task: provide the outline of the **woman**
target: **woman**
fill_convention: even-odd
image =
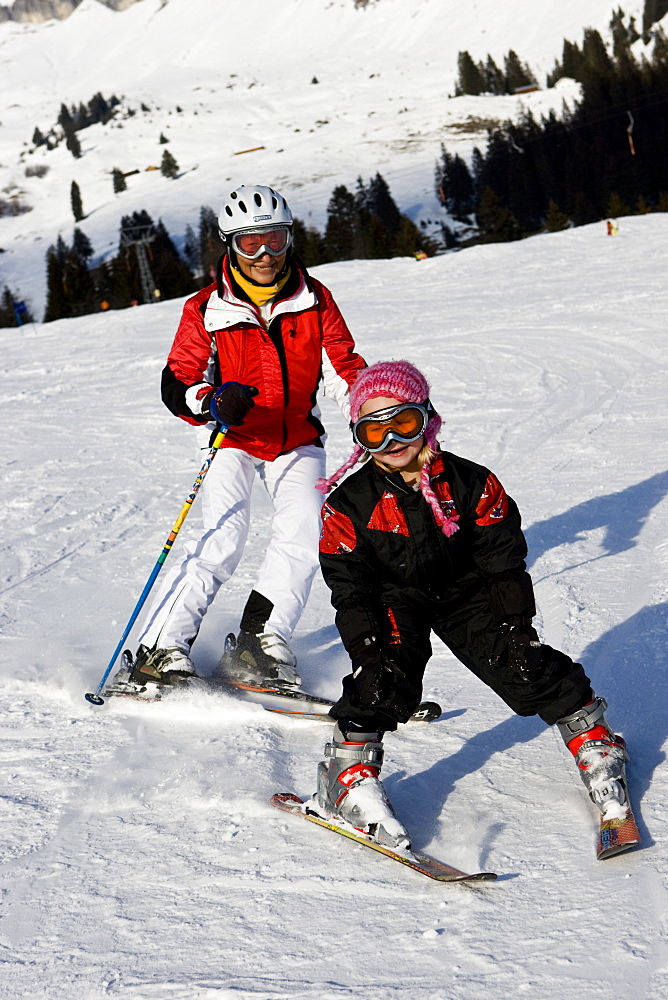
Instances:
[[[613,734],[604,717],[606,701],[595,697],[582,667],[563,653],[540,642],[532,623],[535,607],[532,582],[525,565],[527,550],[518,509],[493,473],[478,464],[440,449],[437,438],[442,422],[429,400],[429,383],[407,360],[374,364],[359,374],[350,391],[351,423],[355,448],[349,460],[318,488],[325,494],[361,459],[371,459],[338,487],[323,507],[320,564],[336,610],[336,624],[353,666],[343,682],[343,694],[330,713],[337,721],[333,739],[325,748],[327,759],[319,765],[318,790],[308,807],[343,820],[394,847],[408,847],[409,835],[398,821],[379,779],[384,733],[407,721],[420,702],[423,672],[431,654],[430,631],[434,631],[461,661],[520,715],[538,714],[548,725],[557,724],[594,802],[605,812],[624,814],[626,753],[623,740]]]
[[[264,185],[242,185],[225,196],[218,223],[226,252],[219,263],[217,281],[188,299],[162,377],[162,400],[175,415],[200,428],[200,444],[205,458],[220,423],[229,427],[223,445],[209,469],[201,491],[202,529],[198,536],[184,546],[184,555],[168,574],[149,611],[131,678],[136,685],[177,683],[196,672],[189,654],[203,617],[221,585],[231,578],[242,556],[250,524],[252,487],[257,474],[262,480],[274,509],[271,538],[241,619],[235,656],[222,658],[221,669],[231,679],[250,684],[270,682],[293,688],[301,682],[289,641],[305,605],[317,566],[321,499],[314,485],[324,471],[323,429],[315,397],[322,381],[325,393],[337,400],[347,417],[347,389],[366,362],[355,352],[353,339],[329,290],[310,275],[292,252],[292,215],[286,200],[276,191]]]

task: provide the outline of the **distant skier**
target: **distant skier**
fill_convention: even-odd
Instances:
[[[460,660],[521,716],[539,715],[548,725],[557,724],[594,802],[607,817],[624,817],[626,801],[624,741],[613,734],[605,718],[606,701],[595,696],[582,667],[562,652],[541,643],[531,621],[535,613],[533,586],[525,564],[527,550],[518,509],[493,473],[478,464],[440,449],[437,439],[442,421],[430,402],[428,380],[407,360],[376,363],[359,374],[350,392],[354,450],[349,460],[318,487],[326,494],[356,462],[372,458],[334,491],[322,509],[321,566],[336,612],[336,624],[353,666],[343,681],[343,693],[329,713],[338,721],[318,772],[318,789],[307,807],[326,816],[342,819],[391,847],[408,847],[410,837],[397,818],[380,780],[384,733],[407,721],[420,701],[423,673],[431,654],[430,631],[434,631]]]
[[[216,281],[187,300],[162,378],[162,398],[170,410],[188,423],[200,426],[199,442],[204,458],[220,423],[230,427],[201,488],[202,530],[168,574],[149,611],[131,676],[135,683],[175,684],[196,672],[189,653],[207,609],[221,585],[233,575],[243,552],[250,524],[250,497],[256,473],[260,476],[274,507],[271,538],[241,619],[235,659],[236,679],[258,682],[268,678],[293,687],[300,683],[294,654],[288,644],[305,605],[318,563],[319,514],[322,500],[314,485],[324,473],[323,430],[315,397],[321,378],[326,394],[336,399],[347,416],[349,386],[366,362],[355,352],[353,339],[329,290],[309,275],[292,251],[292,215],[285,198],[269,187],[244,185],[230,192],[224,200],[218,223],[226,251],[219,263]]]

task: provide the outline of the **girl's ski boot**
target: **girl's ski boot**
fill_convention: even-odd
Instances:
[[[626,777],[626,762],[629,758],[623,738],[614,734],[605,718],[606,700],[597,697],[576,712],[559,720],[557,725],[568,748],[574,756],[581,777],[592,800],[605,819],[623,819],[627,816],[629,808]]]
[[[343,821],[382,845],[398,850],[410,850],[410,836],[397,818],[388,796],[379,778],[384,754],[381,732],[343,732],[337,723],[334,730],[333,741],[325,745],[326,760],[318,764],[318,790],[307,805],[307,809],[325,818]]]

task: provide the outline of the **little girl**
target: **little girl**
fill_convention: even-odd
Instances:
[[[338,721],[318,771],[318,789],[308,806],[323,815],[342,819],[391,847],[407,848],[410,842],[379,779],[383,755],[382,735],[408,720],[420,702],[424,670],[431,654],[430,631],[434,632],[466,666],[521,716],[539,715],[548,725],[557,724],[594,802],[608,816],[626,814],[625,743],[613,734],[604,716],[606,702],[595,696],[581,665],[540,641],[531,621],[535,613],[533,586],[525,564],[527,550],[518,509],[493,473],[478,464],[440,449],[437,438],[442,422],[429,400],[429,383],[407,360],[377,363],[359,373],[350,391],[351,425],[355,447],[347,463],[317,487],[325,494],[361,459],[371,459],[336,488],[322,509],[321,568],[336,611],[336,624],[353,666],[343,681],[343,693],[329,713]]]

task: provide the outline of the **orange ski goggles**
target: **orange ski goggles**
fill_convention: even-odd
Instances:
[[[265,253],[275,256],[279,256],[287,250],[291,242],[291,233],[288,227],[277,227],[273,229],[237,232],[232,235],[231,242],[235,251],[246,259],[253,260]]]
[[[392,440],[405,444],[412,443],[423,435],[430,417],[434,412],[429,399],[422,404],[406,403],[374,412],[358,419],[351,426],[354,442],[370,453],[380,452],[386,448]]]

